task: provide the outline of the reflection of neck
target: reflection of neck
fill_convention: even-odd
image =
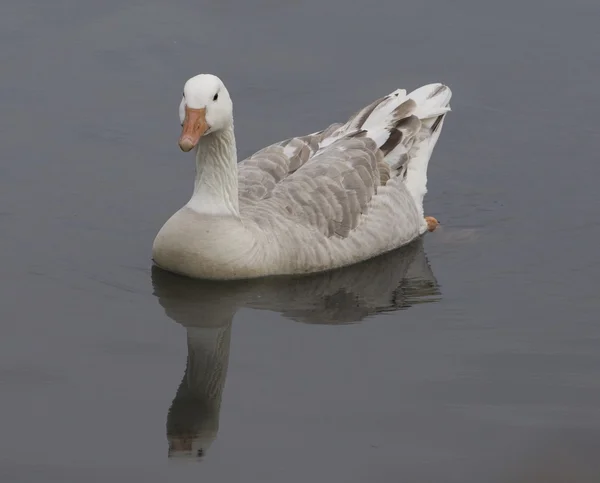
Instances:
[[[195,396],[214,401],[215,405],[220,404],[221,395],[227,371],[229,354],[231,330],[231,323],[219,328],[187,328],[188,352],[188,364],[186,368],[188,388]]]
[[[187,205],[195,211],[203,214],[239,216],[237,159],[236,146],[233,125],[202,137],[198,145],[196,155],[196,175],[193,195]]]
[[[172,451],[188,451],[200,449],[206,450],[216,436],[218,430],[221,401],[228,367],[231,327],[230,323],[225,326],[216,328],[187,328],[188,354],[185,373],[168,413],[167,420],[167,432]]]

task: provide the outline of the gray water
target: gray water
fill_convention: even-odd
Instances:
[[[435,482],[598,481],[600,432],[600,302],[598,297],[600,210],[597,108],[600,104],[600,6],[596,0],[407,2],[375,0],[353,7],[341,0],[263,1],[6,0],[0,8],[0,274],[0,482],[254,481],[259,482]],[[321,129],[389,91],[442,80],[454,89],[453,107],[430,165],[426,213],[441,219],[443,226],[406,249],[346,270],[304,280],[226,284],[191,282],[151,268],[152,239],[167,218],[189,199],[193,176],[193,158],[178,151],[178,106],[184,80],[202,71],[221,75],[234,98],[238,147],[243,158],[271,142]]]

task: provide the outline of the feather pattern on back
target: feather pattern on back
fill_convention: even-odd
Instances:
[[[362,215],[368,214],[370,202],[379,189],[391,179],[406,174],[406,166],[416,140],[427,138],[431,129],[414,113],[419,113],[419,107],[413,96],[416,92],[418,101],[426,89],[422,88],[407,96],[405,90],[399,89],[359,110],[344,124],[336,123],[319,132],[278,142],[266,147],[239,163],[239,190],[241,215],[250,217],[258,223],[266,222],[275,214],[289,218],[300,224],[312,227],[326,237],[345,237],[359,225]],[[450,109],[446,105],[435,112],[436,119],[440,118]],[[437,84],[434,89],[440,93],[450,89]]]

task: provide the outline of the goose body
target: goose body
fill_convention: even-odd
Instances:
[[[180,107],[180,117],[183,128],[179,144],[183,151],[195,150],[196,176],[192,198],[164,224],[154,240],[153,259],[157,265],[169,271],[195,278],[224,279],[254,278],[263,276],[320,272],[357,263],[407,244],[428,230],[428,222],[423,215],[423,198],[426,192],[428,162],[441,131],[451,96],[451,89],[441,84],[429,84],[409,93],[399,89],[361,109],[346,122],[333,124],[322,131],[271,144],[238,164],[233,126],[232,103],[227,90],[219,78],[211,75],[199,75],[187,81]]]

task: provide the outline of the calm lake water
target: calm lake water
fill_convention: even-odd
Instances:
[[[209,481],[288,482],[414,482],[457,483],[557,481],[595,481],[600,471],[600,302],[598,117],[600,65],[600,5],[596,0],[407,2],[373,0],[354,7],[341,0],[274,1],[5,0],[0,8],[0,151],[0,481],[31,483]],[[234,99],[238,145],[242,158],[271,142],[321,129],[389,91],[442,80],[454,90],[453,106],[430,166],[426,213],[442,220],[442,228],[400,251],[339,272],[306,279],[225,284],[186,281],[151,267],[152,239],[167,218],[189,199],[193,181],[193,159],[178,150],[178,107],[184,80],[200,72],[216,73],[225,81]]]

